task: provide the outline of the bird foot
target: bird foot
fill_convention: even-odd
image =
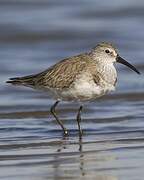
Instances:
[[[63,134],[64,132],[64,136],[68,136],[69,134],[67,130],[68,129],[64,129]]]

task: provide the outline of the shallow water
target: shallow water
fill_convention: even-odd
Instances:
[[[86,179],[109,180],[143,180],[144,172],[144,120],[144,80],[143,76],[144,68],[144,26],[143,22],[144,16],[144,2],[139,0],[135,1],[129,0],[120,2],[112,0],[106,2],[95,0],[77,0],[71,1],[61,0],[60,2],[55,0],[45,1],[47,0],[36,1],[30,0],[28,1],[0,0],[0,7],[0,91],[0,179],[13,180],[26,180],[33,179],[37,180],[54,179]],[[78,105],[73,103],[63,103],[59,104],[57,111],[66,126],[69,129],[70,137],[64,138],[59,127],[49,112],[50,106],[54,103],[46,94],[23,87],[15,87],[4,83],[9,77],[20,76],[39,72],[45,69],[54,63],[58,62],[60,59],[86,51],[97,44],[100,41],[107,41],[114,42],[119,49],[121,56],[133,63],[143,74],[139,76],[127,68],[121,65],[117,65],[119,76],[117,87],[117,91],[94,102],[86,104],[82,116],[82,126],[84,133],[82,140],[79,139],[75,117]]]

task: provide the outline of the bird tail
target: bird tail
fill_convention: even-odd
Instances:
[[[29,86],[33,86],[34,85],[34,81],[35,75],[31,75],[29,76],[19,77],[11,78],[7,81],[5,82],[8,83],[15,85],[20,85]]]

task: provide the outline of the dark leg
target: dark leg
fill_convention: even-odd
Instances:
[[[55,109],[59,102],[60,101],[56,101],[54,105],[52,106],[50,112],[51,110],[52,115],[54,116],[56,120],[59,124],[63,130],[64,135],[68,135],[68,131],[67,130],[63,125],[63,124],[58,118],[56,114]]]
[[[81,139],[82,135],[82,130],[80,126],[81,118],[81,113],[83,106],[80,106],[79,111],[78,109],[77,120],[79,132],[79,136]]]

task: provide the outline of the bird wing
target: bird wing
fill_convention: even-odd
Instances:
[[[48,88],[60,88],[58,89],[68,88],[73,82],[78,74],[79,74],[87,67],[87,63],[90,59],[90,57],[88,55],[84,54],[79,54],[81,55],[71,57],[63,60],[58,63],[54,65],[48,69],[38,74],[21,77],[11,78],[10,79],[7,83],[11,83],[15,85],[23,85],[25,86],[43,88],[43,87]]]
[[[96,85],[100,85],[101,78],[101,74],[97,72],[98,73],[94,72],[96,73],[92,73],[92,76],[93,80]]]
[[[60,88],[58,89],[68,88],[73,82],[77,76],[78,75],[85,69],[87,65],[86,61],[89,60],[83,55],[78,55],[80,56],[76,56],[69,58],[63,60],[51,67],[47,70],[46,70],[44,74],[40,74],[36,79],[36,84],[39,86],[43,86],[51,88]]]

